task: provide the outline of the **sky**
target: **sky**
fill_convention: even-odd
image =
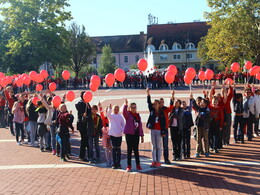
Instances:
[[[126,1],[122,0],[68,0],[71,6],[66,9],[70,11],[74,19],[66,24],[70,25],[73,21],[80,25],[84,25],[86,28],[86,32],[91,36],[125,35],[130,34],[138,34],[142,31],[146,32],[148,21],[148,15],[150,12],[153,16],[158,17],[158,24],[165,24],[171,21],[176,23],[189,22],[196,20],[206,21],[203,16],[205,11],[210,11],[207,5],[207,0],[130,0]]]

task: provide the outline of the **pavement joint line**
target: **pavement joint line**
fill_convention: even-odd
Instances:
[[[92,167],[107,168],[105,164],[107,163],[93,164],[79,164],[75,163],[71,164],[65,163],[67,164],[48,164],[24,165],[12,165],[0,166],[0,170],[5,170],[26,169],[35,169],[64,168],[90,168]],[[160,168],[167,168],[175,166],[205,166],[209,165],[218,166],[226,166],[245,165],[250,166],[256,165],[260,165],[260,162],[246,161],[233,161],[227,162],[229,161],[222,162],[218,161],[212,162],[185,162],[181,161],[179,162],[174,162],[170,165],[167,165],[163,164]],[[141,171],[133,171],[129,173],[140,173],[158,169],[158,168],[152,168],[148,167],[150,168],[146,168]],[[144,165],[149,165],[151,160],[147,158],[141,158],[141,162],[144,160],[145,161],[143,164],[141,163],[142,167]],[[123,169],[117,169],[117,171],[126,171]]]
[[[16,140],[14,139],[10,140],[12,139],[3,139],[5,140],[0,140],[0,142],[16,142]]]

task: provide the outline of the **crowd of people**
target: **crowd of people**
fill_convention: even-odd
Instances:
[[[244,135],[247,134],[247,140],[250,141],[254,138],[254,132],[258,137],[260,106],[260,90],[253,87],[246,87],[243,93],[238,93],[235,85],[227,87],[223,84],[220,94],[216,92],[216,85],[213,81],[210,91],[203,91],[202,96],[194,98],[192,92],[188,102],[175,98],[175,91],[171,92],[170,105],[165,107],[164,98],[152,100],[149,87],[146,89],[147,93],[147,100],[149,115],[146,126],[150,131],[152,147],[152,160],[151,167],[160,167],[162,153],[164,158],[164,163],[171,164],[168,142],[169,136],[172,142],[173,156],[174,161],[191,158],[191,134],[193,134],[197,142],[195,157],[202,155],[209,157],[211,153],[218,153],[222,149],[223,145],[231,144],[231,128],[234,132],[234,142],[245,143]],[[62,102],[58,108],[53,105],[52,100],[55,95],[47,89],[45,93],[31,94],[28,92],[15,92],[12,86],[7,86],[0,92],[0,122],[2,128],[9,126],[11,134],[15,136],[17,145],[21,145],[25,143],[25,139],[28,138],[28,144],[33,147],[39,147],[41,152],[48,151],[60,157],[61,161],[66,161],[70,159],[71,150],[70,139],[70,130],[73,135],[74,129],[73,123],[74,119],[72,112],[67,110],[65,103],[65,95]],[[137,111],[137,107],[136,103],[129,103],[126,98],[121,112],[119,106],[110,104],[107,108],[103,109],[101,103],[92,106],[84,101],[84,92],[81,92],[81,99],[75,106],[78,113],[76,129],[80,132],[81,139],[79,157],[81,161],[92,163],[96,163],[101,162],[100,147],[99,142],[102,138],[102,145],[105,149],[106,165],[115,169],[121,169],[121,152],[122,136],[125,135],[127,147],[127,166],[126,171],[132,171],[132,153],[134,153],[137,170],[142,170],[139,154],[139,143],[144,141],[144,133],[141,116]],[[232,115],[231,102],[233,106],[234,119],[232,128]],[[38,97],[38,101],[34,102],[34,97]],[[193,119],[192,111],[196,112]]]

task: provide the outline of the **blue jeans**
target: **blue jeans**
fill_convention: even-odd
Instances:
[[[162,137],[163,145],[163,155],[165,160],[169,160],[169,155],[168,140],[169,140],[168,133],[168,128],[164,137]]]
[[[51,144],[52,150],[56,150],[56,129],[55,125],[50,125],[50,130],[51,140]]]
[[[0,123],[1,127],[5,127],[6,126],[5,119],[5,112],[3,107],[1,111],[0,109],[0,121],[1,125]]]
[[[30,133],[30,140],[32,145],[34,145],[36,140],[37,130],[38,126],[37,122],[33,121],[29,121],[29,125],[28,123],[29,126],[28,126],[30,130],[29,129]]]
[[[152,152],[153,162],[159,162],[160,164],[161,160],[161,156],[162,152],[161,149],[162,151],[161,144],[162,146],[161,132],[162,131],[158,130],[151,129],[151,136],[152,148],[153,146]]]
[[[243,116],[236,116],[235,114],[234,118],[234,122],[233,126],[234,130],[234,140],[237,141],[238,141],[238,132],[241,132],[242,123],[243,119]],[[239,126],[239,131],[238,128],[238,124]]]
[[[113,161],[115,166],[120,166],[121,158],[121,149],[122,137],[118,137],[110,136],[110,138],[112,146],[112,151]]]
[[[97,159],[100,159],[100,155],[99,142],[99,137],[97,136],[88,136],[89,152],[89,156],[90,160],[93,159],[94,155],[93,149],[94,149],[93,145],[95,146],[96,156]]]

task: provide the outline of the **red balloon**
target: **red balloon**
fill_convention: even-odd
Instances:
[[[232,64],[230,69],[234,72],[234,73],[238,71],[239,71],[240,67],[239,63],[235,62],[233,63]]]
[[[16,79],[16,82],[15,82],[18,87],[20,87],[24,84],[23,83],[22,77],[21,79],[20,77]]]
[[[66,97],[69,102],[72,102],[75,98],[75,93],[73,91],[69,91],[66,93]]]
[[[52,102],[54,107],[58,108],[60,106],[61,102],[61,98],[59,96],[55,96],[54,98],[53,96]]]
[[[112,73],[108,73],[105,78],[105,80],[106,84],[110,87],[112,87],[115,81],[115,78],[113,74]]]
[[[254,76],[258,74],[259,72],[259,66],[256,66],[252,67],[249,71],[250,76]]]
[[[34,81],[38,81],[37,80],[38,75],[37,72],[33,71],[32,70],[29,74],[30,79]]]
[[[167,72],[164,77],[165,81],[169,84],[170,84],[174,81],[175,77],[175,74],[172,72]]]
[[[190,67],[185,71],[185,75],[191,80],[193,80],[195,78],[196,74],[196,72],[194,68]]]
[[[189,76],[188,78],[186,74],[184,77],[184,82],[189,85],[190,84],[192,83],[192,79],[190,79]]]
[[[41,84],[37,84],[36,87],[36,91],[42,91],[43,87]]]
[[[247,70],[250,70],[252,67],[252,62],[251,61],[247,61],[244,66]]]
[[[70,77],[70,72],[68,70],[64,70],[62,73],[62,76],[64,80],[68,80]]]
[[[167,69],[167,72],[173,72],[174,75],[178,74],[177,73],[177,67],[174,65],[169,65]]]
[[[205,81],[206,78],[205,73],[204,71],[200,71],[198,75],[198,77],[201,81]]]
[[[33,104],[36,106],[38,101],[39,101],[41,100],[37,97],[33,97],[32,100]]]
[[[139,70],[144,71],[147,69],[148,65],[147,59],[146,61],[144,58],[142,58],[138,61],[137,65],[139,69]]]
[[[29,85],[31,81],[32,80],[28,77],[24,77],[23,79],[23,83],[26,85]]]
[[[260,80],[260,74],[259,72],[256,76],[257,79]]]
[[[98,90],[98,86],[96,86],[92,83],[91,82],[89,86],[91,91],[94,92]]]
[[[39,83],[43,82],[44,80],[45,79],[41,76],[43,75],[37,74],[37,79],[35,80]]]
[[[87,103],[88,103],[92,100],[93,96],[92,93],[87,91],[87,93],[86,91],[83,95],[83,100]]]
[[[213,78],[214,74],[214,73],[211,69],[207,69],[205,72],[205,76],[207,80],[211,80]]]
[[[5,74],[1,72],[0,73],[0,78],[4,78],[5,76]]]
[[[115,70],[114,73],[115,78],[120,82],[123,82],[124,81],[126,76],[125,71],[119,68]]]
[[[45,79],[49,76],[47,70],[41,70],[40,73],[41,76]]]
[[[101,81],[99,76],[97,75],[93,75],[90,80],[91,83],[96,86],[100,86]]]
[[[49,84],[49,90],[51,91],[55,91],[57,86],[56,83],[52,82]]]
[[[4,78],[3,81],[2,81],[5,86],[9,84],[8,79],[9,78]]]
[[[225,81],[226,84],[231,85],[235,82],[230,78],[227,78]]]

